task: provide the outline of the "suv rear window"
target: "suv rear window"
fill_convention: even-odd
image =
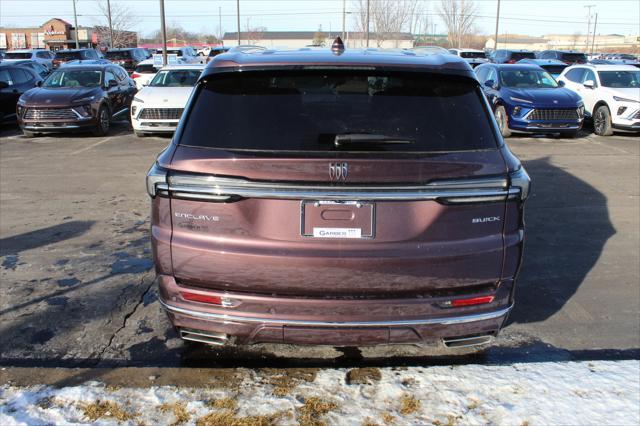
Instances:
[[[460,57],[470,59],[482,58],[486,58],[486,56],[485,52],[464,52],[464,51],[460,53]]]
[[[33,53],[29,52],[8,52],[6,53],[5,54],[4,59],[31,59]]]
[[[497,143],[478,83],[472,79],[434,74],[327,71],[283,72],[248,72],[214,76],[199,87],[197,96],[187,117],[179,143],[183,145],[233,150],[263,150],[325,152],[348,151],[427,152],[473,150],[497,148]],[[392,138],[404,143],[386,143],[363,141],[342,144],[336,142],[336,137],[356,134]],[[211,123],[216,123],[213,133]]]
[[[137,73],[144,74],[155,74],[157,71],[153,64],[141,64],[143,65],[138,65],[135,69],[136,74]]]
[[[131,58],[133,53],[130,49],[126,51],[111,51],[106,52],[105,57],[108,59],[122,60]]]
[[[587,58],[585,54],[581,53],[562,53],[560,59],[564,61],[574,62],[585,63],[587,62]]]
[[[71,60],[82,59],[82,56],[80,51],[75,51],[77,52],[57,52],[55,56],[56,59],[59,59],[69,61]]]
[[[530,59],[535,59],[535,54],[532,52],[511,52],[511,57],[509,57],[513,60]]]

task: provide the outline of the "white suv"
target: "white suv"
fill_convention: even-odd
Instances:
[[[35,49],[31,50],[15,50],[6,52],[3,61],[8,62],[14,61],[29,60],[37,62],[44,66],[49,70],[52,70],[53,64],[54,53],[44,49]]]
[[[569,89],[579,94],[583,100],[586,114],[593,118],[595,134],[606,136],[611,135],[614,130],[640,132],[640,69],[630,65],[614,65],[584,64],[566,67],[558,78],[559,82]]]

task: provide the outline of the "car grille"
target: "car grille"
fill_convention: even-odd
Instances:
[[[30,108],[25,112],[24,119],[27,120],[58,120],[56,119],[77,120],[79,116],[70,108],[46,108],[38,109]]]
[[[535,109],[527,115],[528,120],[540,120],[544,121],[565,120],[578,120],[579,118],[577,109]]]
[[[146,108],[141,111],[139,118],[142,119],[172,120],[178,120],[181,116],[184,108]]]

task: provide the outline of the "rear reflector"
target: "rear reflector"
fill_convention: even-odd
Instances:
[[[139,74],[134,72],[134,73],[131,74],[131,78],[135,79],[141,77],[141,74]]]
[[[218,305],[222,306],[223,304],[222,298],[217,296],[204,295],[198,293],[186,292],[182,291],[184,292],[180,292],[181,295],[185,300],[190,301],[211,304]]]
[[[491,303],[496,298],[493,296],[481,296],[477,297],[462,299],[457,299],[443,302],[438,304],[441,306],[447,308],[456,307],[471,306]]]

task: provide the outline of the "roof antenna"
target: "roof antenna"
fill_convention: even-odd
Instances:
[[[340,37],[341,36],[337,36],[334,40],[331,47],[332,52],[333,52],[338,55],[343,53],[345,49],[344,43]]]

